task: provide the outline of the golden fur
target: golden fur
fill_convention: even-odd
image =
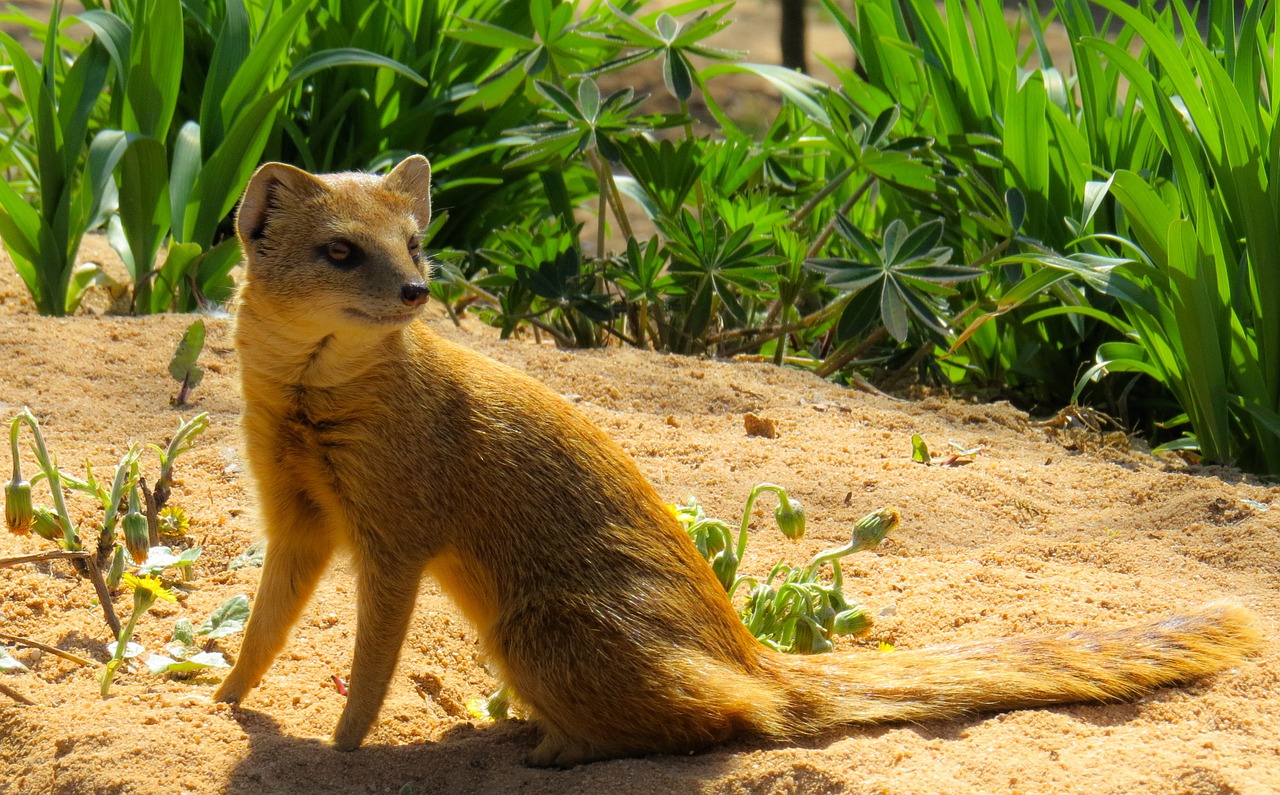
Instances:
[[[266,164],[253,176],[236,220],[248,267],[238,301],[236,333],[245,403],[243,427],[270,546],[241,654],[215,698],[236,703],[257,683],[280,649],[333,552],[343,546],[353,557],[358,587],[357,637],[348,700],[333,737],[338,749],[356,749],[377,716],[400,651],[422,576],[432,574],[476,626],[488,655],[543,731],[531,762],[564,766],[616,756],[694,750],[742,733],[788,738],[846,724],[941,718],[969,711],[1127,697],[1227,667],[1259,645],[1251,614],[1225,604],[1137,628],[1045,638],[1014,638],[911,651],[793,656],[770,652],[747,632],[718,582],[660,498],[622,449],[559,396],[526,375],[438,337],[418,321],[402,285],[422,283],[427,274],[409,244],[429,220],[429,165],[415,155],[382,178],[364,174],[312,175],[282,164]]]

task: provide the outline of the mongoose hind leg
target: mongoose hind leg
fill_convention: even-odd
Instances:
[[[261,580],[255,596],[242,647],[235,664],[214,695],[216,701],[238,703],[261,679],[286,642],[289,632],[312,593],[333,552],[334,542],[314,504],[300,494],[293,498],[264,504],[268,527],[268,544]]]
[[[503,675],[543,732],[543,739],[527,760],[532,765],[566,767],[603,759],[659,753],[692,752],[776,721],[781,697],[739,666],[710,655],[693,639],[671,634],[666,628],[644,622],[643,611],[624,617],[613,611],[609,594],[600,594],[599,601],[584,597],[542,598],[507,611],[495,624],[485,643]]]
[[[365,555],[357,558],[357,619],[355,648],[347,701],[333,736],[334,747],[345,752],[358,748],[378,714],[401,651],[415,604],[422,571],[404,561]]]

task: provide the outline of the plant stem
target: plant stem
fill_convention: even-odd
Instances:
[[[608,203],[608,196],[606,184],[598,166],[596,170],[599,197],[598,222],[595,257],[600,258],[604,257],[606,242],[606,219]],[[599,158],[592,158],[592,165],[597,167]]]
[[[0,639],[20,645],[38,649],[78,664],[86,666],[97,666],[95,662],[46,644],[30,639],[5,633],[0,633]]]
[[[747,500],[739,533],[736,550],[738,560],[741,561],[746,549],[748,528],[752,510],[757,499],[762,492],[769,491],[780,497],[784,490],[780,486],[769,483],[760,483],[751,491]]]
[[[646,335],[648,324],[648,300],[643,298],[640,302],[636,333],[637,348],[648,349],[648,345],[646,341]]]
[[[38,706],[38,704],[20,693],[4,684],[0,684],[0,692],[19,703],[28,706]]]
[[[732,356],[749,347],[757,346],[784,334],[788,334],[818,325],[834,316],[844,309],[854,294],[850,293],[838,298],[826,306],[791,324],[774,327],[770,329],[735,329],[707,338],[708,345],[746,336],[753,337],[749,342],[727,351],[721,352],[722,356]]]
[[[849,362],[860,356],[884,338],[888,333],[887,328],[882,325],[879,329],[866,337],[858,344],[842,352],[838,350],[832,355],[827,357],[819,367],[815,368],[814,373],[819,376],[825,378],[837,371]]]
[[[49,456],[38,421],[27,407],[18,417],[27,423],[35,438],[37,459],[48,481],[55,507],[63,524],[64,540],[68,550],[79,551],[81,546],[65,504],[60,473]]]
[[[103,673],[101,691],[103,697],[107,696],[116,670],[124,660],[124,656],[138,620],[154,601],[154,597],[148,599],[146,595],[141,594],[140,589],[134,593],[134,607],[128,623],[117,635],[116,646],[112,659],[108,662]]]
[[[870,188],[876,181],[875,177],[869,175],[858,188],[840,207],[824,227],[806,252],[806,259],[816,257],[819,252],[834,231],[840,217],[846,215],[856,203]]]
[[[934,348],[934,344],[930,342],[926,342],[918,348],[904,365],[892,373],[882,381],[882,385],[887,388],[898,381],[908,372],[919,364]]]
[[[798,228],[805,218],[858,169],[859,165],[855,164],[849,166],[833,178],[798,211],[791,224],[792,229]]]
[[[82,550],[78,551],[56,550],[45,552],[6,558],[0,558],[0,568],[51,560],[81,560],[89,558],[91,553]]]
[[[615,218],[618,222],[621,235],[626,239],[634,238],[634,234],[625,210],[620,193],[607,162],[602,160],[601,164],[609,191],[609,196],[613,207]]]

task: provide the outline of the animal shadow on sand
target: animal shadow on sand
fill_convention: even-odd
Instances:
[[[390,746],[369,742],[353,753],[338,752],[321,739],[291,736],[274,720],[262,712],[239,708],[233,716],[249,737],[249,753],[235,766],[222,790],[231,795],[267,794],[302,795],[377,793],[400,793],[407,783],[413,795],[534,794],[603,793],[610,795],[699,791],[701,783],[721,777],[731,765],[733,753],[761,745],[728,744],[692,756],[662,756],[604,761],[563,770],[529,767],[524,760],[537,743],[536,728],[523,721],[506,721],[481,729],[467,724],[448,730],[437,741]]]

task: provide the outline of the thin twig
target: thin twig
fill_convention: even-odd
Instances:
[[[761,345],[779,336],[808,328],[826,321],[842,311],[854,294],[850,293],[836,299],[825,307],[816,311],[793,323],[769,328],[752,329],[748,328],[730,330],[707,338],[707,345],[719,344],[736,338],[749,336],[752,338],[736,348],[721,352],[722,356],[730,357],[750,347]]]
[[[37,649],[85,666],[95,666],[99,664],[65,651],[25,637],[11,635],[6,633],[0,633],[0,639],[13,643]]]
[[[841,206],[823,228],[810,246],[806,253],[806,259],[811,259],[816,257],[831,235],[835,231],[839,218],[849,213],[853,206],[872,186],[877,179],[873,176],[869,176]]]
[[[38,706],[38,704],[20,693],[4,684],[0,684],[0,694],[4,694],[19,703],[29,706]]]
[[[104,613],[104,617],[115,639],[119,638],[121,627],[120,622],[115,613],[110,592],[102,575],[101,570],[93,558],[89,558],[84,562]]]
[[[839,174],[834,177],[813,197],[797,212],[791,224],[791,228],[798,229],[806,217],[828,196],[843,184],[845,180],[858,170],[860,164],[856,164],[847,167]]]
[[[933,342],[927,342],[918,348],[904,365],[890,374],[886,378],[882,380],[882,384],[887,387],[897,383],[902,378],[911,370],[918,366],[923,359],[933,350],[934,346]]]
[[[23,564],[54,560],[71,560],[86,559],[92,554],[87,551],[77,551],[56,550],[8,558],[0,558],[0,568]]]
[[[867,336],[857,345],[844,352],[834,354],[826,358],[820,366],[815,369],[815,375],[825,378],[840,369],[846,364],[860,356],[889,334],[885,326],[881,326],[878,330]]]

